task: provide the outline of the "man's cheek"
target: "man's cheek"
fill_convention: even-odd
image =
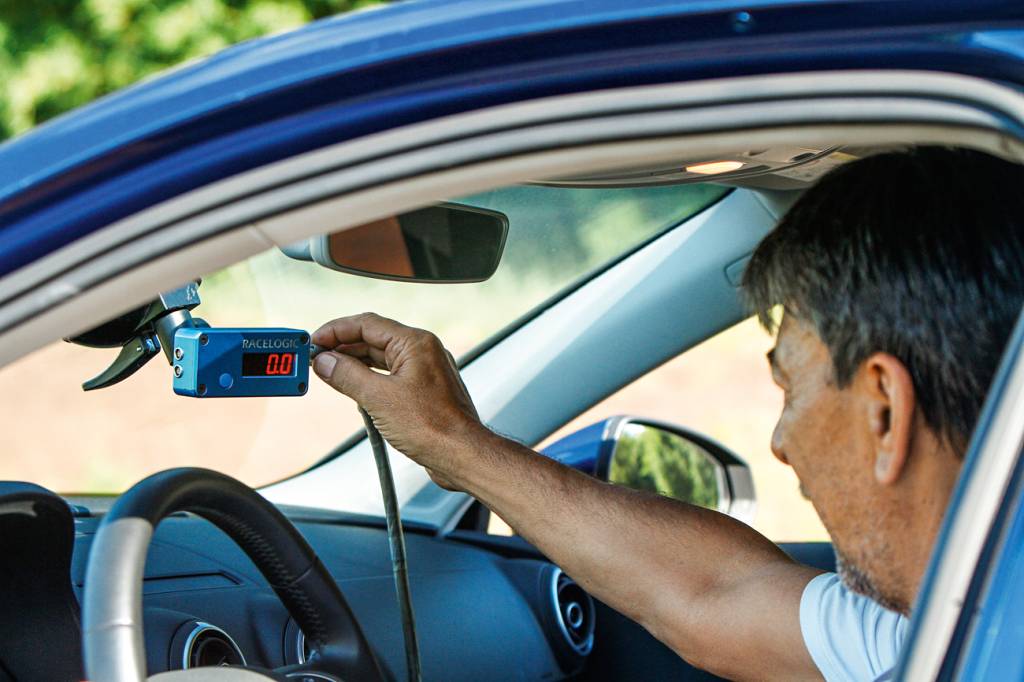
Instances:
[[[836,510],[832,508],[834,493],[823,489],[828,487],[827,482],[803,475],[795,469],[799,479],[799,490],[802,496],[811,503],[825,528],[831,536],[834,531],[833,522]]]

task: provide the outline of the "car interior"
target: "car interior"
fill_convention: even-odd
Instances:
[[[965,125],[956,117],[973,108],[968,96],[999,98],[978,85],[949,102],[950,82],[899,81],[914,95],[878,103],[877,120],[850,95],[812,103],[791,99],[784,105],[708,102],[682,118],[670,110],[621,112],[576,128],[576,143],[552,142],[566,133],[563,125],[541,120],[509,132],[509,121],[537,116],[538,107],[481,112],[337,146],[221,181],[129,218],[74,245],[72,257],[47,258],[0,281],[19,295],[0,309],[0,364],[9,364],[38,347],[86,332],[186,281],[192,281],[267,252],[287,253],[303,240],[372,223],[410,211],[517,186],[577,192],[696,186],[712,188],[705,205],[691,215],[623,244],[459,355],[459,366],[482,419],[497,431],[534,446],[606,396],[748,316],[739,292],[743,268],[753,248],[808,186],[837,165],[880,152],[920,144],[962,144],[1019,160],[1024,152],[993,118]],[[239,490],[233,518],[247,518],[259,539],[242,543],[214,516],[168,508],[149,542],[141,584],[145,666],[150,674],[209,666],[242,665],[311,680],[349,671],[352,679],[406,679],[406,651],[382,505],[370,443],[360,429],[328,434],[337,445],[305,470],[260,487],[258,497],[275,505],[310,546],[326,579],[341,591],[303,614],[298,603],[331,587],[292,589],[274,582],[270,553],[299,550],[260,525],[261,503]],[[389,452],[404,523],[412,599],[425,680],[523,680],[716,679],[688,665],[632,621],[593,599],[524,539],[488,534],[489,512],[470,497],[438,488],[413,462]],[[81,651],[81,607],[89,581],[108,581],[87,571],[99,526],[116,496],[65,493],[61,498],[29,482],[0,486],[5,591],[19,608],[3,610],[0,680],[82,679],[81,659],[51,653]],[[352,650],[333,673],[316,673],[325,635],[307,636],[298,622],[310,623],[328,613],[331,646],[346,641]],[[835,568],[831,545],[817,542],[780,545],[796,560],[826,570]],[[822,86],[799,76],[782,89],[760,78],[756,87],[788,96]],[[925,117],[913,108],[930,96],[949,108]],[[475,128],[480,137],[446,141],[437,131]],[[438,140],[432,147],[405,149],[410,137]],[[203,494],[236,499],[226,483]],[[590,104],[603,106],[615,98],[596,94]],[[646,93],[657,100],[672,94],[655,88]],[[643,125],[648,134],[631,138],[627,132]],[[519,227],[513,217],[508,226],[510,241]],[[187,507],[215,509],[219,501]],[[699,83],[686,96],[702,97]]]

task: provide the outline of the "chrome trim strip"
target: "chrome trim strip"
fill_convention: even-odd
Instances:
[[[301,629],[298,629],[295,643],[296,647],[296,659],[299,665],[304,664],[307,662],[305,651],[305,647],[306,641],[305,636]]]

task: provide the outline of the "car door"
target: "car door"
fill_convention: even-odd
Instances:
[[[1024,316],[1011,337],[971,442],[967,457],[914,609],[915,617],[897,678],[901,679],[980,680],[1019,679],[1024,667],[1024,653],[1020,612],[1023,597],[1021,576],[1024,541],[1024,507],[1022,503],[1024,416]]]

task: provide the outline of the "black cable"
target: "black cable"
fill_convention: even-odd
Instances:
[[[405,543],[394,481],[384,441],[368,413],[360,406],[359,411],[363,419],[377,467],[384,504],[388,539],[391,553],[393,573],[400,610],[405,644],[408,678],[409,682],[421,682],[422,676],[420,656],[410,591]]]

